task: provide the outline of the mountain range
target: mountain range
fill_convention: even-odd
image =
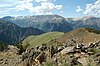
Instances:
[[[37,28],[46,32],[57,31],[63,32],[67,32],[72,30],[72,27],[70,23],[68,23],[64,17],[57,15],[39,15],[35,16],[23,16],[13,17],[9,16],[1,18],[4,20],[12,22],[21,27],[32,27]]]
[[[72,30],[73,29],[78,28],[82,28],[83,26],[83,28],[87,27],[88,28],[92,28],[98,30],[100,30],[100,18],[98,17],[91,16],[87,16],[79,18],[67,18],[65,19],[64,17],[57,15],[38,15],[36,16],[20,16],[14,17],[8,16],[1,18],[4,20],[12,22],[17,25],[21,27],[26,27],[24,28],[28,27],[32,27],[37,28],[46,32],[54,31],[67,32]]]
[[[100,30],[100,18],[98,17],[88,16],[80,18],[67,18],[65,19],[64,17],[57,15],[38,15],[36,16],[20,16],[14,17],[8,16],[1,18],[0,19],[0,41],[2,41],[9,44],[13,44],[17,43],[21,41],[27,37],[31,35],[39,35],[45,32],[52,32],[56,31],[61,32],[68,32],[74,29],[79,28],[92,28],[98,30]]]
[[[83,28],[81,27],[86,28],[92,28],[93,29],[100,30],[100,18],[99,17],[89,16],[84,16],[86,17],[78,18],[68,18],[66,19],[67,21],[68,22],[72,25],[74,29],[79,28]]]

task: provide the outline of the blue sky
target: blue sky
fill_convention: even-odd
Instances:
[[[100,0],[0,0],[0,17],[9,16],[20,16],[35,15],[46,15],[50,14],[48,15],[54,14],[58,14],[67,18],[68,17],[79,17],[88,16],[90,15],[100,17]]]

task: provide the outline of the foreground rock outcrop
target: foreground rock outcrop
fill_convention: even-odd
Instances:
[[[14,46],[10,46],[8,47],[8,51],[0,52],[0,66],[42,66],[40,65],[44,66],[50,64],[54,65],[55,66],[76,66],[74,65],[78,66],[76,65],[85,66],[90,66],[88,65],[92,66],[90,65],[96,66],[100,66],[100,41],[96,41],[96,42],[88,44],[88,46],[84,44],[79,44],[78,46],[76,42],[76,45],[70,46],[60,45],[54,46],[52,45],[48,46],[45,44],[41,44],[43,45],[32,48],[28,49],[20,55],[18,55],[18,50],[19,50],[18,48]]]

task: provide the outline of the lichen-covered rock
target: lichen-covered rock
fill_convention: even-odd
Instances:
[[[71,46],[72,47],[67,47],[62,50],[61,53],[64,54],[68,53],[73,52],[75,47]]]
[[[90,61],[86,58],[84,57],[82,58],[78,58],[78,62],[80,62],[83,66],[87,66],[89,62]]]

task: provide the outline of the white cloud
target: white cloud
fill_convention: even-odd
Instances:
[[[60,11],[60,13],[63,13],[63,11]]]
[[[27,10],[29,10],[30,13],[43,14],[52,14],[52,11],[56,10],[60,10],[62,7],[62,5],[56,5],[51,2],[53,1],[57,1],[55,0],[36,0],[34,1],[39,2],[39,5],[38,6],[34,6],[33,8],[33,5],[32,0],[21,0],[23,1],[19,1],[21,2],[17,5],[16,6],[17,11],[22,10],[22,11]]]
[[[37,13],[41,13],[44,14],[44,13],[48,14],[52,14],[53,9],[54,10],[58,10],[62,8],[62,5],[54,5],[53,3],[47,2],[41,2],[41,5],[39,6],[33,7],[31,11],[30,9],[31,12],[39,14]]]
[[[86,5],[84,9],[83,8],[82,10],[80,6],[75,7],[77,8],[76,11],[77,12],[79,13],[82,12],[82,14],[86,15],[99,16],[100,18],[100,0],[96,0],[96,2],[87,4]]]
[[[23,0],[18,2],[20,3],[16,5],[16,7],[17,11],[23,10],[22,11],[26,9],[29,10],[33,8],[32,0]]]
[[[80,6],[77,6],[76,12],[82,12],[83,10],[83,8],[82,10]]]
[[[87,4],[85,10],[84,9],[83,14],[87,15],[100,16],[100,0],[97,0],[95,3],[91,4]]]
[[[4,14],[3,13],[7,14],[13,10],[13,9],[17,9],[15,7],[17,3],[18,5],[19,1],[20,0],[13,1],[15,0],[0,0],[0,11],[4,12],[0,14]],[[5,11],[6,11],[6,12],[5,13]]]
[[[12,5],[10,6],[18,4],[20,0],[15,0],[17,1],[13,0],[0,0],[0,5],[5,4],[3,5],[7,4]]]
[[[37,2],[48,2],[50,0],[34,0]]]
[[[1,9],[3,7],[9,7],[13,5],[8,4],[2,4],[0,5]]]
[[[35,0],[35,2],[50,2],[55,1],[57,0]]]
[[[5,12],[2,10],[6,10],[6,13],[4,14],[7,14],[13,12],[13,13],[17,11],[19,11],[17,12],[23,11],[23,12],[27,10],[27,12],[28,10],[31,15],[31,13],[34,14],[38,14],[36,15],[41,14],[41,15],[44,14],[53,14],[53,11],[60,10],[62,7],[62,5],[57,5],[52,2],[57,1],[55,0],[15,0],[17,1],[13,0],[0,0],[0,5],[1,3],[0,7],[0,11]],[[1,15],[3,15],[2,12]],[[35,2],[35,6],[34,4]],[[7,13],[7,12],[8,12],[9,13]]]

